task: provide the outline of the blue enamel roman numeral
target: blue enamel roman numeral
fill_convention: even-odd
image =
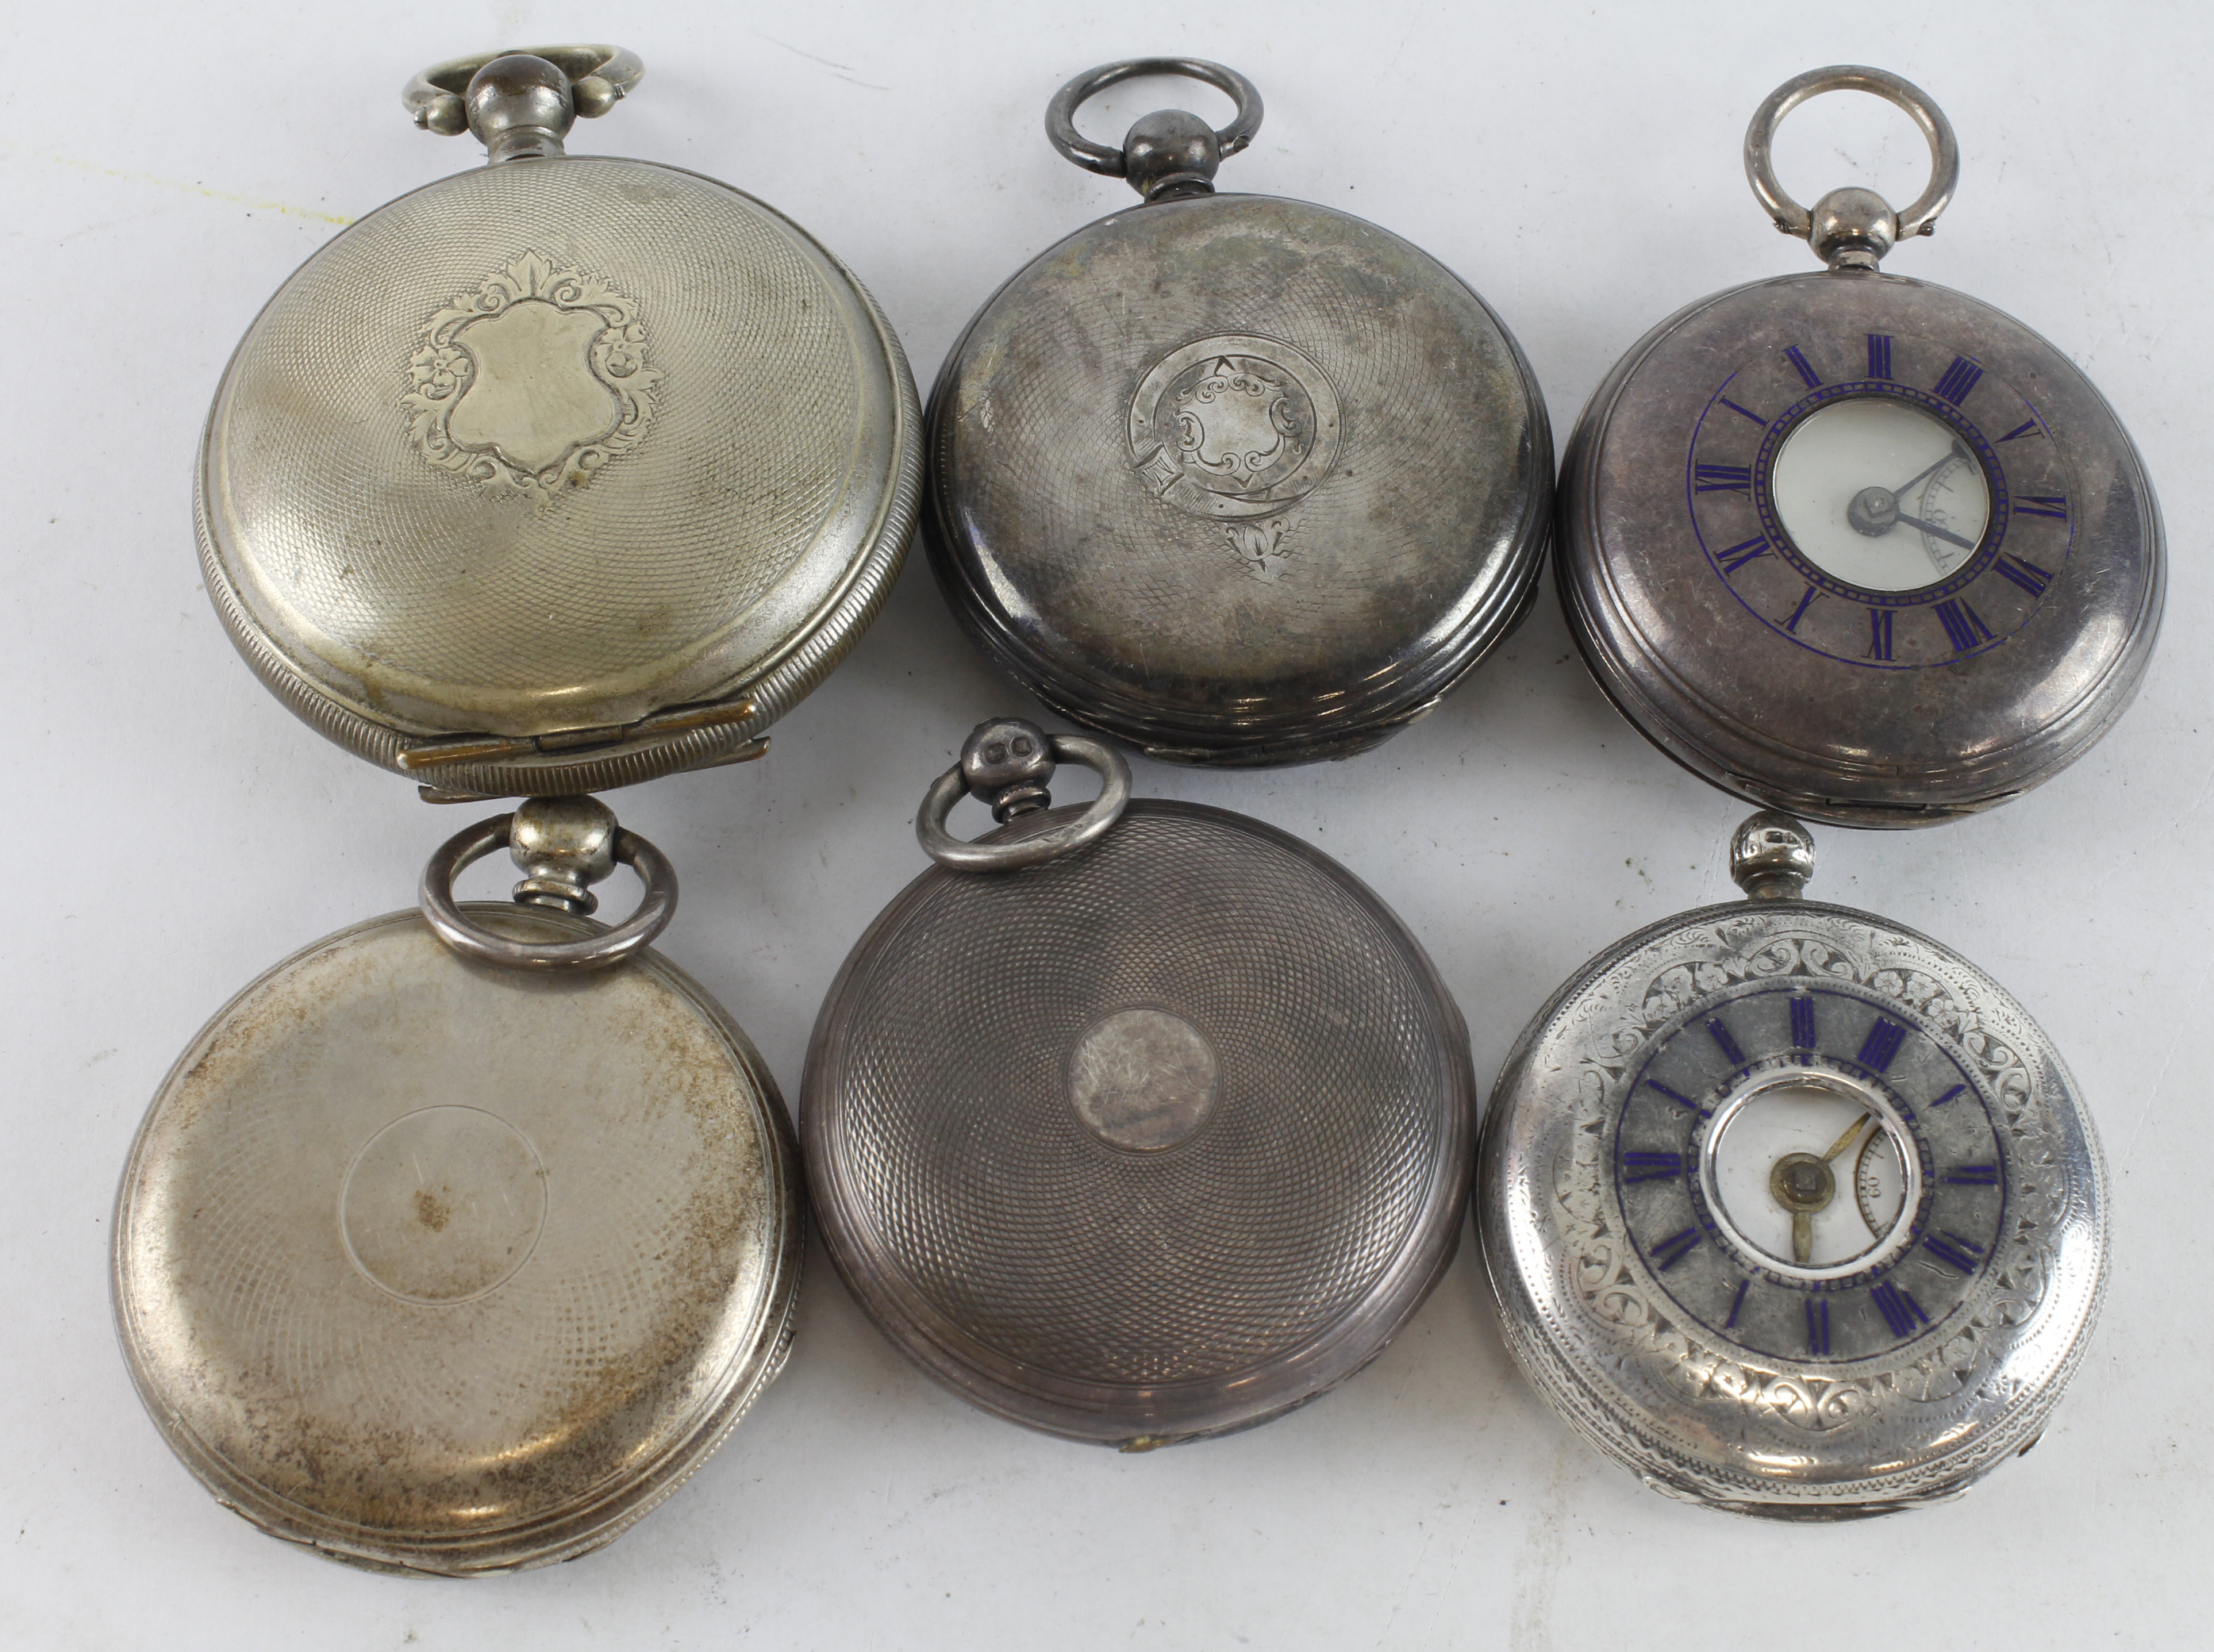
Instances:
[[[1788,348],[1783,353],[1797,371],[1809,389],[1820,389],[1823,382],[1810,364],[1799,346],[1795,346]]]
[[[1703,1111],[1697,1102],[1660,1082],[1648,1078],[1644,1081],[1648,1086],[1678,1104],[1696,1114]]]
[[[1724,1323],[1724,1330],[1734,1329],[1748,1291],[1750,1280],[1741,1280],[1734,1298],[1730,1312]]]
[[[1871,631],[1871,640],[1863,658],[1885,662],[1893,660],[1893,611],[1888,609],[1869,608],[1868,611]]]
[[[1764,429],[1768,421],[1762,416],[1726,397],[1717,397],[1721,404],[1738,413]]]
[[[1789,1000],[1792,1042],[1795,1048],[1802,1050],[1812,1050],[1817,1048],[1815,1003],[1810,996],[1795,995]]]
[[[1929,1104],[1932,1109],[1944,1105],[1966,1092],[1967,1086],[1964,1084],[1956,1084]]]
[[[1911,1294],[1887,1280],[1872,1288],[1870,1295],[1894,1337],[1904,1338],[1911,1333],[1917,1325],[1930,1324],[1927,1314]]]
[[[1750,467],[1700,463],[1695,466],[1695,492],[1735,491],[1749,493],[1751,476]]]
[[[1879,1016],[1865,1038],[1857,1057],[1859,1063],[1868,1070],[1880,1073],[1887,1070],[1898,1053],[1906,1035],[1906,1028]]]
[[[1819,593],[1819,587],[1810,584],[1807,588],[1801,600],[1784,626],[1786,632],[1795,634],[1800,621],[1813,602]]]
[[[1652,1259],[1658,1264],[1656,1271],[1666,1272],[1700,1243],[1703,1235],[1697,1228],[1687,1228],[1656,1244],[1650,1253]]]
[[[1982,1248],[1956,1234],[1942,1232],[1924,1236],[1923,1242],[1924,1247],[1941,1260],[1963,1274],[1972,1273],[1982,1253]]]
[[[1997,439],[2001,442],[2009,442],[2037,432],[2040,429],[2034,419],[2023,423]]]
[[[2053,576],[2045,569],[2009,554],[2002,554],[1996,560],[1994,571],[2019,587],[2033,597],[2040,597],[2051,584]]]
[[[1981,367],[1966,358],[1957,356],[1933,389],[1936,394],[1943,399],[1958,406],[1972,393],[1983,374]]]
[[[1889,380],[1892,376],[1892,351],[1893,339],[1891,335],[1870,333],[1867,335],[1868,376],[1873,380]]]
[[[1767,554],[1770,541],[1763,535],[1727,548],[1718,554],[1725,574],[1733,574],[1754,560]]]
[[[1684,1162],[1680,1154],[1672,1153],[1638,1151],[1624,1153],[1622,1156],[1623,1175],[1621,1178],[1624,1184],[1678,1178],[1684,1173]]]
[[[1720,1019],[1711,1019],[1706,1024],[1706,1029],[1732,1067],[1740,1067],[1746,1064],[1745,1055],[1728,1026]]]
[[[1950,1184],[1971,1186],[1997,1186],[1999,1180],[1999,1171],[1997,1164],[1985,1165],[1966,1165],[1955,1167],[1941,1179]]]
[[[2018,496],[2013,502],[2014,514],[2045,517],[2064,522],[2068,520],[2068,501],[2066,496]]]
[[[1808,1355],[1814,1357],[1827,1357],[1831,1352],[1830,1306],[1826,1298],[1810,1296],[1804,1300]]]
[[[1972,609],[1962,599],[1952,598],[1936,603],[1933,609],[1955,652],[1962,652],[1993,639],[1993,633]]]

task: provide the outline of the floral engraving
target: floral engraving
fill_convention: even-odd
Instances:
[[[1854,1424],[1894,1406],[1949,1401],[1984,1380],[1994,1334],[2022,1325],[2036,1312],[2055,1263],[2051,1240],[2067,1195],[2036,1080],[2009,1037],[1975,1006],[1969,990],[1884,957],[1893,937],[1864,926],[1847,942],[1837,933],[1779,933],[1771,922],[1723,920],[1708,929],[1679,933],[1666,947],[1677,956],[1628,992],[1593,994],[1584,1007],[1596,1019],[1580,1040],[1575,1124],[1552,1189],[1565,1276],[1592,1321],[1611,1331],[1616,1360],[1637,1388],[1657,1385],[1690,1401],[1722,1404],[1796,1430],[1820,1433]],[[1993,1118],[2014,1141],[2009,1157],[2021,1170],[2006,1234],[1961,1325],[1914,1358],[1868,1375],[1831,1375],[1768,1365],[1679,1319],[1627,1237],[1606,1194],[1605,1126],[1648,1043],[1665,1024],[1744,982],[1793,975],[1849,982],[1888,999],[1926,1030],[1966,1055],[1997,1104]]]
[[[408,367],[408,385],[402,395],[411,439],[426,459],[503,497],[524,497],[541,504],[585,481],[610,460],[638,446],[651,422],[662,374],[646,363],[647,337],[635,303],[600,278],[530,252],[485,278],[474,291],[461,295],[431,316]]]

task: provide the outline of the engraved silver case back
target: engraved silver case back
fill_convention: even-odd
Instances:
[[[1501,1072],[1484,1125],[1477,1204],[1486,1267],[1511,1349],[1541,1394],[1592,1444],[1667,1495],[1740,1514],[1808,1521],[1856,1518],[1944,1500],[2036,1440],[2083,1354],[2107,1278],[2105,1181],[2096,1139],[2060,1055],[2020,1006],[1973,965],[1923,936],[1869,914],[1786,896],[1686,912],[1624,939],[1585,964],[1528,1025]],[[1871,1198],[1869,1155],[1911,1166],[1881,1239],[1825,1268],[1764,1252],[1746,1208],[1716,1193],[1730,1122],[1763,1096],[1821,1104],[1824,1092],[1849,1104],[1806,1138],[1818,1145],[1864,1107],[1858,1167],[1835,1147],[1842,1223],[1861,1221],[1846,1201]],[[1784,817],[1758,816],[1745,829],[1796,829]]]
[[[1163,758],[1220,764],[1284,763],[1345,756],[1375,744],[1428,709],[1513,629],[1532,598],[1550,520],[1553,454],[1544,406],[1528,365],[1499,319],[1466,285],[1425,253],[1379,227],[1321,205],[1263,196],[1216,195],[1182,172],[1139,205],[1078,230],[1013,276],[978,314],[946,360],[931,402],[933,569],[963,627],[994,661],[1058,713]],[[1215,147],[1232,154],[1259,119],[1251,85],[1219,66],[1181,61],[1151,67],[1200,76],[1233,91],[1249,119]],[[1055,139],[1080,164],[1121,172],[1124,151]],[[1084,94],[1147,64],[1122,64],[1071,83]],[[1138,123],[1130,155],[1150,123],[1196,120],[1165,113]]]
[[[210,591],[235,644],[266,684],[298,715],[357,754],[452,792],[495,795],[590,791],[752,753],[756,737],[834,666],[878,608],[905,549],[919,485],[919,408],[899,345],[867,293],[829,253],[776,211],[713,180],[646,161],[564,156],[558,140],[406,194],[339,233],[285,283],[247,333],[222,380],[206,428],[195,491],[200,547]],[[441,97],[457,113],[474,59],[430,72],[409,94],[419,118]],[[544,49],[579,74],[607,48]]]
[[[2067,357],[2017,321],[1966,295],[1876,269],[1895,221],[1878,197],[1842,189],[1816,205],[1813,231],[1832,268],[1753,283],[1701,299],[1656,327],[1626,355],[1594,394],[1569,444],[1562,480],[1557,582],[1570,627],[1596,678],[1624,715],[1668,756],[1725,791],[1817,820],[1878,828],[1931,824],[2006,802],[2076,760],[2128,707],[2150,661],[2165,593],[2165,547],[2156,499],[2128,435],[2096,389]],[[1795,437],[1846,404],[1902,408],[1945,431],[1989,511],[1966,536],[1929,523],[1934,563],[1905,588],[1871,587],[1826,566],[1785,521],[1778,467]],[[1922,119],[1941,158],[1935,207],[1902,217],[1927,225],[1949,193],[1950,130],[1918,91],[1880,70],[1819,70],[1783,89],[1757,118],[1747,151],[1764,166],[1767,128],[1799,98],[1843,86],[1880,93]],[[1905,537],[1923,526],[1882,487],[1869,487]],[[1809,213],[1782,198],[1777,223],[1807,236]],[[1852,480],[1894,486],[1918,462]]]
[[[810,1048],[801,1119],[811,1187],[833,1260],[862,1305],[901,1349],[952,1391],[999,1416],[1074,1440],[1141,1449],[1248,1427],[1303,1403],[1359,1370],[1410,1316],[1453,1255],[1466,1193],[1475,1100],[1461,1019],[1415,940],[1370,892],[1328,857],[1252,820],[1202,806],[1140,800],[1091,847],[1020,872],[928,871],[888,907],[853,951],[824,1005]],[[1079,811],[1061,809],[1018,820],[976,847],[1012,845],[1069,829]]]
[[[586,975],[534,973],[462,962],[412,909],[341,930],[278,965],[226,1006],[185,1052],[157,1094],[132,1149],[119,1196],[114,1247],[115,1305],[128,1364],[150,1413],[171,1446],[218,1498],[267,1532],[356,1564],[459,1576],[569,1559],[606,1543],[660,1501],[719,1445],[780,1365],[790,1335],[802,1236],[797,1155],[774,1083],[743,1034],[696,985],[650,949]],[[583,918],[517,906],[468,906],[469,921],[512,942],[566,943],[606,932]]]

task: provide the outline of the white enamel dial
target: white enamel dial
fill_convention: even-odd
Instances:
[[[1768,486],[1777,518],[1800,552],[1832,576],[1867,590],[1895,591],[1915,590],[1944,579],[1973,553],[1991,517],[1991,495],[1981,466],[1951,426],[1901,400],[1886,395],[1843,399],[1807,415],[1783,442],[1774,460]]]
[[[1716,1215],[1778,1274],[1817,1280],[1865,1268],[1892,1235],[1905,1202],[1906,1180],[1887,1106],[1856,1086],[1827,1074],[1805,1081],[1757,1082],[1742,1098],[1723,1104],[1713,1134],[1709,1171]]]

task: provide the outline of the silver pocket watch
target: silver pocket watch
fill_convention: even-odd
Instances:
[[[1540,1393],[1591,1443],[1668,1496],[1741,1514],[1809,1521],[1850,1519],[1946,1500],[2036,1440],[2083,1353],[2107,1275],[2104,1172],[2094,1130],[2059,1054],[2021,1006],[1966,959],[1911,930],[1869,914],[1804,900],[1813,841],[1789,816],[1764,812],[1744,823],[1732,843],[1732,872],[1751,899],[1682,914],[1618,941],[1584,965],[1528,1025],[1504,1065],[1483,1129],[1477,1205],[1488,1274],[1512,1351]]]
[[[1726,791],[1818,820],[1889,828],[1933,823],[2007,801],[2078,758],[2128,707],[2151,656],[2163,602],[2166,552],[2155,495],[2126,432],[2095,389],[2066,356],[2015,320],[1964,294],[1879,270],[1894,244],[1931,231],[1954,191],[1959,150],[1943,114],[1919,89],[1875,68],[1837,67],[1803,74],[1774,92],[1753,116],[1744,150],[1753,190],[1780,229],[1808,241],[1827,270],[1761,280],[1701,299],[1663,321],[1631,349],[1595,392],[1570,443],[1562,482],[1558,581],[1570,625],[1596,677],[1624,713],[1667,754]],[[1928,190],[1901,213],[1865,189],[1833,190],[1808,211],[1784,193],[1773,171],[1770,142],[1783,115],[1807,98],[1836,89],[1870,92],[1903,108],[1929,139],[1934,168]]]
[[[218,1500],[271,1534],[370,1568],[461,1576],[568,1560],[607,1543],[661,1501],[716,1448],[777,1372],[789,1342],[803,1246],[798,1159],[776,1086],[742,1031],[700,987],[646,945],[674,911],[676,881],[663,857],[590,798],[535,799],[455,837],[425,871],[420,906],[341,929],[277,965],[223,1007],[178,1059],[138,1130],[119,1196],[112,1273],[119,1329],[134,1382],[162,1436]],[[503,844],[525,871],[513,905],[454,902],[453,873]],[[591,921],[590,882],[630,863],[646,884],[639,912],[612,930]]]
[[[1075,231],[1012,276],[973,319],[943,366],[929,412],[934,568],[954,612],[988,657],[1060,713],[1160,757],[1199,763],[1269,764],[1345,756],[1375,744],[1426,711],[1513,629],[1531,601],[1550,518],[1553,449],[1544,401],[1517,345],[1483,299],[1432,257],[1380,228],[1329,207],[1279,198],[1215,193],[1217,166],[1248,146],[1262,120],[1260,94],[1238,72],[1198,59],[1147,58],[1107,64],[1070,81],[1050,101],[1048,137],[1077,166],[1129,182],[1145,201]],[[1073,121],[1080,103],[1122,80],[1157,73],[1189,76],[1228,93],[1237,113],[1220,132],[1181,110],[1144,116],[1118,148],[1083,138]]]
[[[1311,847],[1237,813],[1131,797],[1128,768],[1111,747],[1009,719],[980,725],[923,803],[917,831],[936,861],[888,907],[853,949],[818,1016],[804,1080],[801,1131],[815,1205],[834,1262],[865,1309],[904,1353],[957,1393],[999,1416],[1074,1440],[1141,1450],[1250,1427],[1301,1404],[1357,1372],[1407,1319],[1451,1260],[1473,1158],[1474,1094],[1464,1025],[1446,989],[1405,927],[1340,865]],[[1088,807],[1049,807],[1055,760],[1098,768],[1104,788]],[[988,803],[1004,826],[974,844],[948,835],[947,815],[965,794]]]
[[[635,55],[605,46],[564,46],[453,60],[416,77],[404,100],[421,126],[482,139],[490,163],[405,194],[337,235],[286,281],[249,328],[226,370],[208,419],[197,477],[196,514],[206,584],[232,639],[272,692],[322,734],[444,798],[594,791],[759,754],[761,731],[835,666],[882,603],[909,535],[920,481],[920,411],[898,340],[851,272],[796,223],[725,184],[656,162],[563,153],[573,119],[608,113],[643,72]]]

